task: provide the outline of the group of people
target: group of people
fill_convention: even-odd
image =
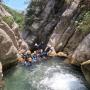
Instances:
[[[47,59],[49,53],[52,52],[51,46],[50,45],[46,45],[48,46],[44,49],[44,45],[42,41],[40,44],[35,43],[34,47],[34,51],[32,53],[31,50],[27,49],[29,50],[24,49],[20,49],[18,52],[17,57],[18,62],[22,63],[26,65],[32,65],[32,63],[40,61],[42,58]]]

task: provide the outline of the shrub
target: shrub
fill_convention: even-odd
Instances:
[[[90,31],[90,11],[88,11],[83,15],[81,21],[80,19],[77,26],[77,30],[78,29],[83,32],[85,32]]]
[[[18,12],[19,11],[14,10],[7,6],[3,4],[2,5],[13,17],[14,18],[10,17],[8,19],[10,20],[6,20],[12,22],[14,20],[19,26],[21,31],[23,29],[24,17],[24,15],[23,14]],[[6,16],[5,18],[7,18]]]
[[[11,28],[12,23],[13,25],[14,20],[12,16],[4,16],[2,17],[3,21],[5,21]]]

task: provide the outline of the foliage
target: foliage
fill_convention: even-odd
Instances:
[[[84,15],[83,20],[83,21],[79,23],[79,29],[83,30],[81,31],[86,31],[90,30],[90,12],[88,12]]]
[[[69,4],[70,5],[73,0],[65,0],[67,4]]]
[[[40,12],[43,11],[41,10],[43,6],[44,8],[44,1],[42,0],[32,0],[29,4],[27,8],[26,18],[26,22],[24,22],[30,26],[34,21],[36,16],[37,17],[38,17]]]
[[[13,17],[11,16],[4,16],[2,17],[3,21],[5,21],[10,27],[14,21]]]
[[[76,20],[77,25],[77,29],[83,32],[85,32],[90,31],[90,11],[84,11],[81,15],[80,13],[80,17],[79,15],[77,22]]]
[[[15,10],[14,10],[7,6],[3,4],[2,4],[5,9],[13,16],[13,18],[15,21],[19,26],[21,30],[23,29],[24,19],[24,15],[23,14],[18,12]],[[5,18],[6,18],[6,17],[5,16]],[[12,19],[11,18],[11,20],[12,20]]]

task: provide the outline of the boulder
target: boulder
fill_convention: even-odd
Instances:
[[[81,65],[81,68],[84,75],[89,84],[90,84],[90,60],[86,61],[88,60],[84,60],[87,62],[83,62]]]
[[[53,57],[56,56],[56,52],[54,51],[50,52],[49,51],[48,55]]]
[[[66,54],[62,52],[58,52],[56,55],[56,56],[63,57],[67,58],[68,57],[67,54]]]
[[[75,51],[72,56],[72,60],[71,63],[75,64],[80,65],[80,63],[85,62],[85,61],[90,59],[90,34],[88,34],[84,39],[83,41],[82,39],[82,41],[79,45]]]
[[[4,30],[0,29],[0,63],[1,61],[3,65],[7,65],[6,64],[14,62],[16,58],[17,50],[13,43],[11,37],[10,39],[10,35],[9,37],[8,35]]]
[[[6,32],[7,34],[11,39],[16,48],[18,48],[18,44],[16,39],[15,36],[14,32],[12,30],[8,25],[9,24],[5,23],[1,18],[0,23],[0,28]]]

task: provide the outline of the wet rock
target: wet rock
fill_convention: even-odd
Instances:
[[[81,68],[84,75],[89,84],[90,84],[90,60],[86,61],[88,60],[84,60],[87,62],[83,62],[81,65]]]
[[[62,52],[58,52],[56,55],[56,56],[63,57],[67,58],[68,57],[67,54],[66,54]]]

